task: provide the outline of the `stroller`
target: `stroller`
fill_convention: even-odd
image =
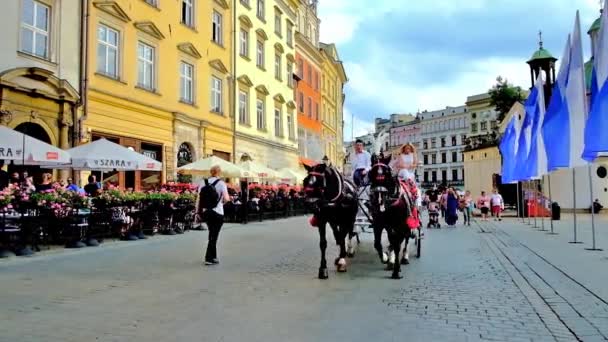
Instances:
[[[439,220],[439,204],[436,202],[429,202],[427,206],[428,213],[429,217],[429,221],[427,225],[427,228],[441,228],[441,226]]]

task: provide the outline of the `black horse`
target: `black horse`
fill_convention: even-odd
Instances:
[[[411,214],[412,202],[406,188],[394,177],[391,169],[388,165],[390,158],[386,159],[375,158],[372,168],[369,173],[370,191],[370,207],[373,221],[374,233],[374,246],[380,258],[383,263],[388,263],[387,269],[393,271],[392,278],[399,279],[400,277],[401,264],[409,264],[409,259],[408,246],[411,235],[411,231],[407,223],[408,218]],[[389,253],[384,252],[382,244],[382,233],[385,229],[389,238]],[[401,260],[398,254],[401,249],[403,242],[405,243]]]
[[[353,231],[357,210],[358,197],[353,183],[345,179],[339,171],[333,167],[321,163],[313,167],[305,166],[308,172],[303,184],[307,203],[311,204],[314,212],[311,224],[318,227],[320,238],[321,261],[318,275],[319,279],[328,279],[326,256],[327,241],[326,236],[326,225],[329,224],[333,232],[336,242],[340,249],[339,256],[335,260],[338,272],[346,272],[346,259],[347,255],[346,238],[349,237],[349,245],[355,235]]]

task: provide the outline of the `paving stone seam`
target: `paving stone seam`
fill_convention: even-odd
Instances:
[[[533,286],[527,280],[522,273],[498,246],[499,243],[493,234],[483,234],[483,239],[488,245],[498,260],[510,276],[513,282],[533,308],[547,330],[555,339],[562,337],[564,333],[569,332],[569,338],[574,340],[581,341],[575,334],[561,319],[557,313],[545,302],[543,298]],[[485,230],[481,229],[482,232],[492,232],[489,230]],[[558,327],[557,329],[553,327]]]

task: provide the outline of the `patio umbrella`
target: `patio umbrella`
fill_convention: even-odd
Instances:
[[[2,125],[0,125],[0,159],[8,161],[13,161],[14,164],[37,165],[49,165],[66,164],[70,163],[70,155],[65,151],[44,142]]]
[[[250,172],[236,165],[216,156],[212,156],[207,158],[201,159],[193,163],[182,166],[178,168],[178,173],[190,175],[205,176],[209,176],[211,168],[216,165],[221,168],[223,177],[232,178],[247,178],[251,176]]]
[[[277,178],[282,182],[287,182],[285,183],[293,182],[296,184],[302,182],[306,175],[304,172],[299,172],[299,170],[295,170],[288,168],[284,168],[277,171]]]
[[[121,171],[133,171],[137,170],[148,171],[160,171],[162,168],[162,163],[130,149],[105,139],[100,139],[90,143],[75,147],[67,151],[72,158],[72,162],[69,167],[79,170],[110,171],[114,170]]]
[[[248,160],[237,164],[242,168],[250,172],[252,178],[256,178],[273,179],[277,178],[277,172],[274,170],[267,167],[263,165],[250,160]]]

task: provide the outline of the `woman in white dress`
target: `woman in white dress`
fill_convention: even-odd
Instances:
[[[415,148],[411,143],[407,143],[401,147],[399,155],[391,161],[391,167],[397,171],[397,175],[401,180],[405,180],[409,179],[415,182],[415,171],[418,164],[418,160]]]

